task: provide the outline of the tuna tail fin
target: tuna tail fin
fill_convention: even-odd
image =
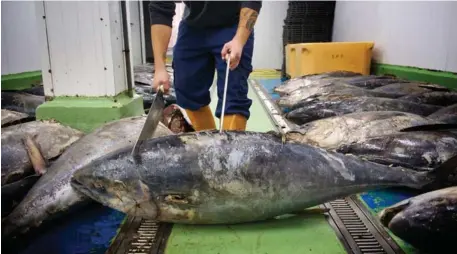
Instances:
[[[35,140],[36,139],[29,136],[27,136],[22,139],[22,141],[25,147],[30,160],[34,169],[35,173],[39,175],[43,175],[46,171],[48,166],[48,161],[44,158],[43,154],[39,145]]]
[[[433,170],[426,173],[427,177],[431,180],[431,184],[430,182],[424,186],[422,187],[430,188],[434,188],[434,186],[438,186],[438,188],[440,188],[445,184],[449,182],[449,176],[453,174],[457,174],[457,155],[455,155],[449,159]]]
[[[450,124],[442,123],[439,123],[435,124],[429,124],[414,126],[405,128],[400,130],[399,132],[405,132],[424,131],[438,131],[453,130],[457,130],[457,124]]]

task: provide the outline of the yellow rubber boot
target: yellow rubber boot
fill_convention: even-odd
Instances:
[[[209,130],[213,130],[216,129],[215,121],[211,110],[209,106],[205,106],[195,111],[188,110],[186,109],[187,116],[188,116],[195,131]]]
[[[225,115],[224,118],[223,127],[222,125],[223,130],[230,130],[245,131],[247,123],[247,119],[242,115],[236,114],[232,114],[234,115]]]

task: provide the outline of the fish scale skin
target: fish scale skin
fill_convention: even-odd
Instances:
[[[383,86],[380,87],[372,90],[372,91],[388,93],[394,94],[400,97],[412,94],[424,93],[429,92],[438,91],[449,92],[450,90],[449,88],[439,85],[435,84],[419,83],[414,83],[398,82],[400,83],[395,83]]]
[[[334,82],[324,85],[320,84],[316,84],[293,91],[291,94],[284,96],[277,100],[277,104],[282,107],[289,107],[296,108],[300,107],[302,102],[306,102],[306,99],[311,98],[322,95],[333,94],[344,95],[363,96],[372,97],[395,98],[399,96],[397,94],[382,92],[375,91],[362,88],[351,85],[347,83],[341,82]]]
[[[1,123],[2,127],[5,125],[13,123],[29,117],[27,114],[19,112],[3,109],[1,111]]]
[[[329,152],[322,149],[290,142],[283,143],[281,136],[269,133],[233,132],[200,132],[196,134],[185,134],[154,139],[147,142],[141,151],[141,164],[130,163],[129,148],[122,149],[95,162],[91,165],[75,173],[74,178],[92,191],[89,179],[101,179],[128,184],[139,181],[147,187],[149,202],[154,202],[160,210],[156,213],[151,211],[150,217],[157,220],[177,223],[202,224],[238,223],[261,220],[310,207],[340,197],[372,189],[391,186],[405,186],[418,187],[430,180],[424,174],[400,168],[393,168],[361,160],[355,157]],[[107,201],[100,193],[92,192],[93,198],[112,208],[128,210],[121,201]],[[185,196],[189,203],[184,205],[166,203],[163,198],[170,194],[180,194]],[[131,200],[145,198],[131,194],[127,199]],[[138,175],[131,173],[125,172],[138,172]],[[135,215],[135,211],[129,210]]]
[[[375,162],[387,165],[394,165],[423,170],[430,170],[440,165],[457,154],[457,134],[449,132],[430,132],[425,132],[397,133],[372,138],[362,141],[340,146],[337,151],[341,153],[347,153],[356,155]]]
[[[286,95],[291,93],[297,90],[314,85],[323,86],[327,85],[333,82],[343,82],[356,87],[368,89],[374,89],[386,85],[400,82],[400,80],[384,76],[376,76],[372,75],[370,76],[363,76],[341,77],[324,77],[320,79],[302,78],[295,79],[284,82],[283,84],[279,86],[274,88],[275,92],[281,95]]]
[[[2,109],[6,109],[23,113],[25,113],[31,116],[35,116],[36,108],[40,105],[45,102],[45,97],[36,95],[18,92],[1,92],[2,105]]]
[[[310,122],[300,126],[296,131],[302,132],[298,134],[291,132],[287,134],[300,142],[315,145],[327,149],[335,149],[344,144],[364,140],[371,137],[391,134],[408,127],[436,123],[436,122],[427,118],[414,114],[404,112],[392,111],[369,111],[365,112],[352,113],[340,116],[331,117]]]
[[[452,92],[436,91],[434,92],[430,92],[414,94],[406,95],[399,98],[399,99],[417,103],[444,106],[449,106],[457,103],[457,92],[451,91]]]
[[[436,111],[428,116],[428,118],[434,120],[446,123],[453,124],[457,124],[457,104],[454,104]]]
[[[422,116],[426,116],[440,109],[440,106],[430,105],[425,105],[396,99],[372,97],[360,96],[360,97],[348,95],[328,95],[310,99],[299,108],[293,110],[286,114],[286,118],[297,124],[302,124],[327,117],[345,115],[343,114],[371,111],[396,111],[413,113]]]

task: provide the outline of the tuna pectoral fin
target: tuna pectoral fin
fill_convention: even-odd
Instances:
[[[331,210],[327,208],[317,207],[313,207],[315,208],[310,208],[302,210],[292,212],[282,215],[274,217],[275,218],[268,219],[268,221],[273,220],[281,219],[285,219],[298,216],[302,217],[302,216],[306,217],[311,215],[322,214],[326,213],[330,211]]]
[[[330,209],[326,208],[317,207],[315,208],[311,208],[299,211],[293,212],[290,214],[301,215],[306,215],[317,214],[321,214],[326,213],[330,211]]]
[[[400,132],[404,132],[423,131],[434,131],[453,130],[457,130],[457,124],[447,124],[444,123],[440,124],[433,124],[421,125],[410,127],[405,128],[400,130]]]
[[[47,160],[44,157],[42,153],[39,145],[35,142],[34,138],[30,137],[31,136],[26,136],[26,137],[22,139],[22,141],[27,151],[29,158],[36,173],[36,174],[41,175],[45,173],[47,168],[48,164]]]
[[[445,183],[448,182],[449,176],[452,174],[457,173],[457,155],[455,155],[449,159],[436,168],[431,171],[427,173],[427,177],[431,179],[432,181],[432,185],[440,186],[441,183]]]

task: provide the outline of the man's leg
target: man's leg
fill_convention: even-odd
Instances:
[[[234,70],[229,72],[227,94],[224,121],[222,128],[225,130],[245,130],[247,122],[250,116],[250,112],[249,110],[252,104],[252,100],[248,98],[248,78],[252,70],[252,63],[251,65],[253,50],[254,36],[252,33],[243,49],[242,55],[238,67]],[[227,66],[226,62],[221,57],[221,52],[223,45],[233,39],[238,25],[231,27],[211,31],[213,53],[216,63],[217,75],[218,101],[216,113],[216,117],[221,118],[222,104],[225,80],[225,75]]]
[[[215,61],[207,47],[205,47],[204,38],[205,32],[199,29],[189,27],[182,21],[179,27],[178,36],[173,55],[174,82],[174,86],[176,94],[177,103],[180,107],[184,108],[193,126],[196,131],[216,129],[214,118],[209,106],[210,102],[210,95],[209,90],[214,78]]]

